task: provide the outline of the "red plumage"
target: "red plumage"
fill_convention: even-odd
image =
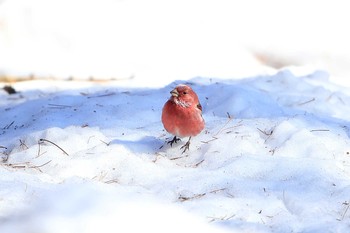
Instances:
[[[168,142],[172,145],[175,141],[175,144],[179,139],[176,137],[190,137],[187,143],[181,148],[185,148],[183,152],[190,148],[189,147],[191,137],[199,134],[204,128],[205,124],[204,120],[202,116],[202,108],[197,95],[192,89],[191,87],[183,84],[180,84],[171,91],[171,95],[170,99],[166,102],[163,108],[162,115],[162,122],[166,131],[167,131],[175,136],[173,140]]]

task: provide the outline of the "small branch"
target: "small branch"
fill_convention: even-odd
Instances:
[[[0,145],[0,149],[7,149],[7,147],[3,146]]]
[[[45,139],[39,139],[39,142],[46,142],[50,143],[60,149],[62,152],[68,156],[69,156],[69,154],[59,146],[55,143],[49,140]]]

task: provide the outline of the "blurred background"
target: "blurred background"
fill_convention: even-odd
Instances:
[[[145,86],[154,85],[165,85],[176,79],[187,79],[195,77],[238,78],[267,74],[284,67],[292,67],[297,71],[306,72],[321,69],[329,72],[331,81],[343,85],[350,86],[350,51],[348,27],[350,16],[347,2],[339,0],[304,1],[300,0],[247,0],[243,1],[227,0],[178,0],[174,1],[146,0],[0,0],[0,81],[9,81],[21,79],[57,79],[132,80],[133,85]]]

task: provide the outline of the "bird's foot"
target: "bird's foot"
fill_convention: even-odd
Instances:
[[[182,154],[186,152],[186,150],[190,150],[189,149],[190,144],[191,136],[188,141],[180,148],[181,150],[184,149],[182,153]]]
[[[176,137],[175,135],[174,138],[166,143],[170,144],[171,148],[173,144],[176,143],[182,139]]]

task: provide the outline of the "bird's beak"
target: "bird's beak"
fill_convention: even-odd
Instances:
[[[174,89],[169,93],[174,97],[178,97],[179,94],[177,90],[175,89]]]

